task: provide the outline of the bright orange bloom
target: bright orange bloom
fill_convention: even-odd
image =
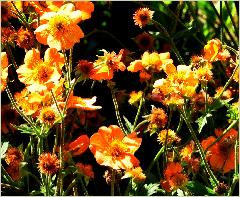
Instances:
[[[89,148],[94,155],[98,164],[110,167],[114,169],[127,169],[139,166],[139,160],[133,155],[140,146],[143,139],[138,138],[135,132],[125,136],[123,132],[117,125],[112,125],[108,127],[103,126],[99,128],[98,132],[92,135],[90,139],[90,144]]]
[[[24,29],[22,26],[18,31],[16,37],[16,42],[19,47],[25,49],[29,50],[34,47],[34,42],[35,38],[33,33],[27,29]]]
[[[52,107],[48,106],[42,108],[38,118],[42,122],[40,123],[44,123],[50,126],[53,126],[57,121],[61,119],[61,118],[58,111]]]
[[[134,182],[139,182],[137,183],[145,181],[146,177],[146,176],[143,172],[142,168],[140,167],[135,167],[137,168],[127,169],[125,173],[125,174],[122,178],[122,179],[131,177]]]
[[[54,11],[54,12],[58,11],[58,10],[64,3],[64,1],[29,1],[29,3],[41,17],[44,13]]]
[[[56,173],[59,169],[60,165],[60,161],[59,160],[55,154],[47,153],[42,153],[39,157],[39,162],[38,167],[41,173],[43,174],[52,175]]]
[[[123,62],[121,61],[124,50],[120,50],[119,54],[117,54],[114,52],[107,52],[107,51],[103,49],[104,55],[102,56],[98,56],[98,58],[94,63],[94,69],[91,71],[93,72],[90,77],[91,79],[96,80],[111,80],[113,77],[113,73],[118,70],[124,71],[126,68]]]
[[[170,53],[159,53],[159,54],[156,52],[151,53],[147,52],[144,52],[142,56],[141,60],[136,60],[130,63],[131,64],[127,67],[128,71],[132,72],[136,72],[140,71],[140,79],[143,79],[141,80],[142,82],[144,78],[146,80],[150,79],[151,75],[151,73],[156,72],[160,72],[163,68],[165,66],[168,64],[172,64],[174,60],[170,59]],[[146,76],[146,74],[148,75],[150,76]]]
[[[17,70],[18,76],[20,81],[27,85],[27,89],[32,92],[36,92],[37,91],[39,92],[45,90],[49,88],[52,88],[52,84],[56,84],[59,83],[59,80],[62,74],[61,70],[64,64],[64,59],[63,54],[59,53],[56,49],[52,48],[48,48],[45,52],[44,61],[40,58],[40,53],[37,49],[33,49],[27,52],[25,56],[24,63],[24,64],[20,66]]]
[[[75,140],[67,145],[67,150],[71,152],[73,156],[77,156],[78,154],[78,156],[82,154],[88,149],[90,140],[89,141],[89,137],[86,135],[82,135]]]
[[[94,10],[94,4],[92,2],[86,1],[78,1],[74,2],[74,3],[76,10],[80,10],[82,14],[81,16],[83,21],[84,20],[91,18],[91,14]]]
[[[71,49],[74,45],[76,43],[80,41],[80,38],[84,38],[84,34],[80,27],[76,24],[79,23],[82,19],[82,15],[81,11],[75,9],[74,5],[71,3],[67,3],[62,6],[58,11],[59,12],[48,12],[42,15],[40,19],[41,20],[41,24],[34,32],[36,35],[36,39],[42,44],[49,45],[50,48],[55,48],[59,51],[60,50],[64,50]]]
[[[78,169],[80,172],[82,174],[90,178],[94,178],[94,172],[91,164],[76,163],[76,167],[78,167]]]
[[[168,117],[164,110],[161,108],[153,108],[151,113],[149,117],[149,123],[150,121],[148,128],[151,132],[153,132],[159,128],[164,128],[168,120]]]
[[[207,150],[207,159],[209,162],[213,170],[218,171],[225,173],[229,172],[231,170],[235,169],[235,156],[234,145],[238,135],[238,132],[234,129],[230,129],[221,139],[221,140],[217,142]],[[213,136],[211,136],[201,142],[202,146],[205,151],[209,146],[209,145],[213,143],[217,139]],[[223,130],[221,129],[216,129],[215,132],[216,136],[218,137],[222,134]]]
[[[96,102],[96,98],[98,97],[95,96],[91,98],[82,98],[77,96],[73,96],[73,93],[71,93],[67,104],[67,108],[79,108],[79,109],[88,111],[101,109],[103,107],[99,106],[96,106],[92,105]],[[65,102],[59,102],[58,104],[63,107],[65,104]]]
[[[141,28],[147,25],[152,19],[154,12],[155,11],[152,11],[148,8],[140,8],[134,13],[133,17],[135,24],[136,25],[137,25]]]
[[[87,60],[80,60],[77,65],[76,68],[76,75],[83,74],[81,75],[85,78],[90,78],[94,73],[94,66],[93,62],[91,62]]]
[[[6,52],[1,52],[1,92],[4,91],[7,83],[8,71],[8,60]]]
[[[188,181],[188,179],[187,175],[182,173],[182,166],[178,163],[171,162],[167,163],[167,166],[164,172],[164,180],[161,180],[160,182],[162,187],[168,192],[175,190],[182,187],[186,185]]]
[[[9,148],[8,147],[8,151],[7,149],[5,160],[8,165],[14,166],[18,166],[21,161],[22,163],[23,159],[23,155],[21,151],[17,148],[13,147]]]

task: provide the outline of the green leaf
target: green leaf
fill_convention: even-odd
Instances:
[[[216,195],[215,191],[208,187],[204,186],[204,185],[197,181],[189,181],[186,187],[195,195],[202,195],[200,196],[207,195]]]
[[[22,124],[18,126],[14,125],[13,126],[18,130],[22,132],[20,133],[32,135],[36,135],[36,134],[33,129],[26,124]]]
[[[198,123],[199,130],[198,128],[199,135],[200,134],[203,128],[207,123],[207,118],[212,116],[212,114],[208,113],[206,114],[205,114],[200,117],[196,120],[196,123]]]
[[[6,150],[7,152],[9,142],[4,142],[1,147],[1,158],[2,160],[5,156]]]
[[[125,122],[125,126],[127,127],[128,133],[131,133],[133,130],[133,126],[129,120],[124,116],[123,117],[123,118]]]
[[[149,184],[144,184],[143,189],[145,190],[145,194],[143,195],[150,196],[158,192],[160,184],[158,183],[151,183]]]
[[[209,105],[208,110],[209,111],[215,111],[220,108],[224,106],[225,106],[229,105],[227,104],[233,99],[232,98],[225,100],[221,100],[219,99],[214,102],[212,103],[214,104]]]

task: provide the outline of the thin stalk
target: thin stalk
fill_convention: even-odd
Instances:
[[[15,60],[11,50],[8,44],[5,45],[6,51],[7,53],[10,58],[13,65],[16,70],[18,68],[18,66]]]
[[[229,36],[231,40],[234,44],[236,46],[238,46],[235,40],[230,32],[228,28],[222,20],[221,26],[222,25],[223,26]],[[214,2],[209,1],[211,2],[209,2],[213,9],[215,13],[221,22],[221,17],[213,3]]]
[[[232,195],[234,191],[235,187],[239,180],[239,177],[238,176],[234,176],[232,184],[229,190],[227,195],[229,196],[233,196]]]
[[[239,167],[238,163],[239,159],[239,135],[238,133],[238,137],[236,141],[234,149],[235,149],[235,174],[236,176],[239,172]]]
[[[162,147],[158,152],[148,167],[146,171],[146,177],[149,177],[147,175],[149,174],[151,170],[154,165],[158,160],[161,155],[162,155],[164,151],[164,147]]]
[[[111,196],[114,196],[114,192],[115,182],[115,171],[116,170],[112,169],[112,173],[111,182]]]
[[[73,189],[74,184],[75,186],[77,182],[76,182],[78,178],[78,176],[74,179],[73,180],[69,185],[64,193],[64,196],[67,196],[69,191],[71,190],[72,187]]]
[[[180,113],[180,118],[177,129],[176,130],[176,134],[179,132],[182,126],[183,120],[182,115]]]
[[[214,186],[217,186],[218,185],[218,181],[213,173],[210,168],[207,162],[205,157],[204,152],[200,143],[195,133],[195,132],[192,127],[184,111],[181,112],[184,120],[187,125],[188,128],[195,142],[200,154],[200,156],[204,164],[204,166],[207,172],[210,177],[214,182]]]
[[[171,44],[173,51],[177,57],[180,63],[185,65],[185,64],[177,48],[176,47],[176,46],[173,40],[164,26],[160,23],[154,20],[152,20],[152,21],[157,29],[160,31],[164,31],[163,32],[169,40]]]
[[[134,123],[133,126],[133,130],[137,124],[138,119],[142,108],[142,106],[144,102],[144,97],[141,97],[140,102],[137,113],[135,117]]]
[[[58,134],[59,132],[57,128],[57,130],[55,136],[55,138],[53,150],[53,154],[55,154],[57,146],[58,140]],[[58,128],[60,127],[56,127]]]
[[[227,88],[231,82],[233,78],[236,71],[238,70],[239,64],[235,64],[235,68],[231,76],[228,80],[227,82],[220,93],[215,100],[215,101],[219,99],[219,97],[220,99],[223,93]]]
[[[128,133],[126,132],[122,122],[121,117],[119,111],[118,104],[113,90],[111,86],[110,88],[112,97],[115,110],[116,117],[119,125],[122,130],[126,135]]]
[[[225,22],[223,22],[222,9],[222,1],[220,1],[220,17],[219,17],[221,22],[219,23],[221,23],[220,30],[220,40],[223,44],[223,25],[221,25]]]
[[[36,132],[37,130],[35,126],[32,122],[20,109],[14,99],[7,85],[6,87],[6,91],[11,103],[15,109],[22,117]]]
[[[222,134],[213,142],[206,148],[205,153],[207,152],[209,148],[210,148],[219,141],[220,141],[225,134],[238,122],[238,120],[234,120],[229,126],[228,128],[224,130]]]
[[[61,111],[57,103],[56,96],[55,98],[54,94],[52,90],[50,90],[52,96],[55,104],[57,108],[58,112],[61,117],[62,121],[63,120],[63,116]]]
[[[83,181],[82,176],[79,177],[79,178],[82,190],[83,190],[83,194],[86,196],[88,196],[89,195],[87,190]]]
[[[134,130],[135,132],[143,125],[149,122],[149,120],[144,120],[138,124],[135,128]]]
[[[233,26],[235,31],[236,35],[239,35],[239,32],[234,20],[229,6],[228,3],[228,1],[225,1],[225,5],[227,9],[228,15],[229,15]]]
[[[45,175],[45,184],[46,192],[46,196],[49,196],[49,186],[48,175]]]

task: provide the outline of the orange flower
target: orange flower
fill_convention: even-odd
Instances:
[[[181,141],[180,140],[180,139],[173,130],[169,129],[167,130],[163,130],[159,132],[158,136],[158,140],[161,144],[165,144],[166,138],[167,140],[167,144],[170,144],[176,141],[177,142]]]
[[[71,151],[72,155],[75,156],[83,154],[88,148],[89,146],[89,141],[90,141],[87,135],[82,135],[75,140],[66,146],[68,151]]]
[[[146,178],[146,176],[143,172],[141,167],[135,167],[137,168],[127,169],[125,173],[125,174],[122,178],[122,179],[131,177],[133,181],[138,183],[140,182],[144,182]]]
[[[34,8],[37,13],[41,16],[45,13],[47,12],[54,11],[56,12],[64,3],[63,1],[29,1],[29,4]]]
[[[151,114],[149,118],[149,121],[150,123],[148,127],[151,132],[153,131],[151,130],[155,130],[159,128],[164,128],[168,120],[168,117],[164,110],[161,108],[153,108]]]
[[[74,2],[74,3],[76,10],[80,10],[82,14],[81,16],[83,21],[84,20],[91,18],[91,14],[94,10],[94,4],[92,2],[86,1],[76,1],[78,2]]]
[[[7,84],[8,70],[8,60],[6,52],[1,52],[1,92],[4,91]]]
[[[24,29],[22,26],[18,31],[17,33],[16,40],[17,45],[21,48],[29,50],[34,46],[34,38],[35,40],[33,33],[27,29]]]
[[[92,165],[90,164],[76,163],[76,166],[80,172],[82,174],[90,178],[94,178],[94,173],[92,167]]]
[[[170,59],[170,53],[159,53],[159,54],[155,52],[151,53],[148,52],[144,52],[142,56],[141,60],[136,60],[130,63],[131,64],[127,67],[128,71],[132,72],[136,72],[140,71],[140,78],[143,79],[143,78],[147,80],[152,76],[148,73],[159,72],[162,70],[165,65],[174,63],[172,59]],[[150,77],[146,77],[146,72],[149,76],[150,75]]]
[[[39,162],[38,167],[41,173],[44,174],[52,175],[56,173],[59,169],[60,165],[60,161],[59,160],[55,154],[47,153],[42,153],[39,157]]]
[[[103,49],[104,55],[102,56],[98,56],[98,58],[94,63],[94,69],[92,70],[93,74],[90,77],[91,79],[96,80],[111,80],[113,77],[113,73],[118,70],[124,71],[126,67],[125,66],[123,62],[121,61],[124,50],[120,50],[119,54],[117,54],[114,52],[107,52],[107,51]]]
[[[134,154],[141,144],[142,139],[137,137],[135,132],[125,136],[121,129],[117,125],[112,125],[108,127],[108,128],[104,126],[100,127],[97,133],[93,134],[90,139],[90,144],[89,148],[94,155],[98,164],[110,167],[114,169],[125,169],[132,168],[139,165],[139,161],[134,155]]]
[[[217,171],[221,171],[224,173],[226,173],[233,169],[235,169],[235,156],[234,145],[238,135],[238,132],[234,129],[230,129],[221,139],[221,140],[217,142],[212,146],[208,149],[207,153],[207,157],[206,157],[210,164],[213,170]],[[211,136],[201,142],[202,146],[205,151],[209,146],[209,145],[213,143],[217,139],[213,136]],[[222,134],[223,130],[221,129],[216,129],[215,132],[216,136],[218,137]]]
[[[4,44],[13,44],[15,41],[17,37],[17,35],[16,31],[13,27],[9,26],[11,27],[2,27],[1,30],[1,43]]]
[[[42,108],[38,118],[39,118],[39,119],[41,122],[46,124],[50,126],[54,126],[52,125],[57,122],[57,121],[61,119],[61,118],[58,111],[52,107],[47,107],[49,106],[45,107]]]
[[[41,20],[41,24],[34,32],[36,35],[36,39],[42,44],[49,45],[50,48],[55,48],[59,51],[60,50],[66,50],[71,48],[75,45],[74,44],[80,41],[80,38],[84,38],[84,34],[81,29],[81,28],[76,24],[82,20],[82,15],[81,11],[77,10],[75,12],[75,8],[72,3],[69,3],[65,4],[59,8],[58,12],[48,12],[42,15],[40,19]]]
[[[64,59],[63,54],[59,53],[56,49],[52,48],[48,48],[45,52],[44,61],[40,58],[40,53],[37,49],[33,49],[27,52],[25,56],[24,63],[24,64],[20,66],[17,70],[18,76],[20,81],[27,85],[27,89],[32,92],[41,91],[45,90],[51,87],[52,89],[52,84],[56,84],[59,83],[59,80],[62,74],[61,69],[63,67],[64,63]]]
[[[94,73],[94,66],[93,62],[91,62],[87,60],[80,60],[77,65],[76,68],[76,75],[83,74],[81,75],[85,78],[91,78],[91,77]]]
[[[160,182],[163,188],[164,189],[168,192],[172,191],[185,186],[187,183],[188,179],[187,175],[183,174],[182,171],[183,170],[181,165],[178,163],[171,162],[167,163],[167,166],[164,172],[164,180],[161,180]]]
[[[99,106],[96,106],[92,105],[96,102],[96,98],[98,97],[95,96],[91,98],[82,98],[77,96],[73,96],[73,93],[71,93],[67,104],[67,108],[79,108],[79,109],[88,111],[101,109],[103,107]],[[63,107],[65,104],[65,102],[59,102],[58,104]]]
[[[137,25],[141,28],[147,25],[152,19],[154,12],[155,11],[152,11],[148,8],[139,8],[133,15],[133,20],[134,18],[135,25]]]
[[[17,148],[13,147],[9,148],[8,147],[8,151],[7,149],[5,160],[8,165],[13,166],[18,166],[21,161],[22,163],[23,159],[23,155],[21,151]]]

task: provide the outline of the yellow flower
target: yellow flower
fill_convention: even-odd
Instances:
[[[137,91],[132,91],[130,94],[130,99],[128,100],[129,104],[133,105],[139,101],[140,101],[141,97],[142,99],[143,93],[142,91],[135,92]]]

